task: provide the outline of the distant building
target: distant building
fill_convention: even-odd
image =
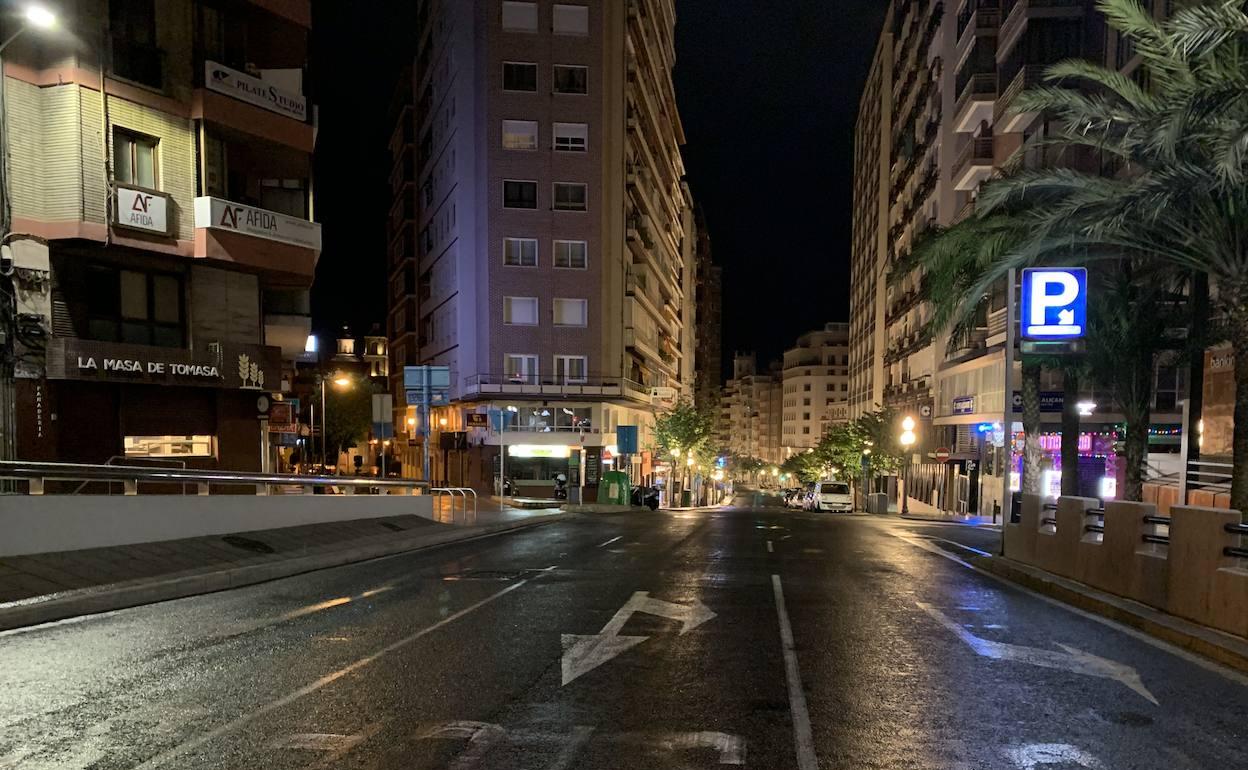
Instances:
[[[713,263],[710,237],[701,210],[696,209],[697,230],[696,251],[696,338],[694,388],[695,399],[700,405],[718,405],[722,381],[722,268]]]
[[[391,143],[393,204],[389,224],[388,331],[396,430],[417,440],[415,406],[403,404],[402,372],[405,365],[445,365],[451,372],[450,404],[433,417],[434,430],[463,431],[469,414],[484,415],[492,430],[472,429],[469,457],[445,458],[466,469],[463,481],[488,490],[507,475],[539,495],[579,452],[588,487],[617,461],[617,426],[639,426],[641,447],[649,448],[655,410],[693,391],[696,266],[692,204],[680,150],[684,138],[671,78],[674,61],[675,0],[631,0],[627,3],[459,0],[417,3],[413,35],[418,52],[395,94]],[[633,477],[653,474],[654,458],[645,450],[631,456]],[[435,476],[455,476],[435,450]]]
[[[783,359],[783,385],[782,442],[785,457],[813,448],[832,425],[846,423],[848,419],[849,324],[845,323],[828,323],[821,329],[801,335],[793,348],[785,351]]]
[[[771,365],[766,373],[757,372],[755,355],[738,353],[734,357],[734,376],[725,384],[720,401],[720,444],[736,456],[759,458],[768,463],[777,464],[783,461],[782,436],[782,373],[778,362]]]

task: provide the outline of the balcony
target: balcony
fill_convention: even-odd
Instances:
[[[955,189],[961,191],[973,190],[985,179],[991,175],[994,169],[993,152],[993,138],[973,138],[968,141],[954,163],[953,176]]]
[[[650,403],[650,393],[645,387],[626,378],[589,374],[582,378],[517,374],[491,373],[474,375],[464,379],[462,394],[464,399],[490,398],[500,396],[536,396],[544,399],[567,399],[571,400],[612,398],[633,400]]]
[[[999,32],[998,59],[1003,61],[1024,30],[1029,17],[1069,17],[1083,15],[1086,0],[1003,0],[1001,12],[1002,21]]]
[[[961,52],[970,47],[970,41],[977,35],[986,35],[995,34],[1001,22],[1000,5],[1000,0],[968,0],[967,5],[959,15],[957,22],[957,33],[958,46]]]
[[[1012,104],[1019,94],[1040,84],[1043,77],[1042,68],[1036,65],[1025,65],[1019,71],[997,100],[994,109],[994,120],[999,132],[1004,133],[1022,132],[1032,124],[1039,115],[1034,112],[1016,112],[1011,109]]]
[[[991,124],[994,116],[993,112],[997,95],[997,79],[995,73],[980,73],[970,76],[965,85],[961,88],[954,110],[954,128],[957,133],[973,133],[983,121]]]
[[[194,253],[196,257],[222,260],[257,269],[291,281],[292,286],[301,286],[310,283],[321,248],[321,225],[315,222],[246,204],[214,197],[205,196],[195,198],[193,207],[195,232]]]

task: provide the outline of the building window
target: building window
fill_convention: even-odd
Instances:
[[[553,127],[554,147],[555,151],[572,152],[586,152],[588,143],[588,125],[581,123],[555,123]]]
[[[502,4],[502,28],[509,31],[537,32],[538,27],[538,10],[536,2],[521,2],[510,0],[505,0]]]
[[[504,261],[506,265],[515,266],[536,267],[538,263],[538,243],[537,239],[505,238],[504,243],[505,257]]]
[[[803,413],[802,418],[805,422],[806,421],[810,420],[811,416],[809,412],[805,412],[807,413]]]
[[[104,266],[93,266],[88,269],[87,312],[88,322],[88,339],[165,347],[183,347],[182,283],[178,276],[166,274],[153,274]]]
[[[537,183],[533,181],[504,180],[504,208],[537,209]]]
[[[189,436],[124,436],[124,452],[126,457],[215,457],[215,437],[207,435],[191,435]]]
[[[554,209],[564,211],[587,211],[587,185],[582,183],[554,183]],[[532,208],[536,207],[535,202]]]
[[[810,427],[804,426],[802,430],[803,435],[808,435],[812,432],[811,431]]]
[[[504,149],[515,150],[536,150],[538,146],[538,121],[504,120],[502,124],[502,145]]]
[[[554,268],[587,269],[587,243],[583,241],[567,241],[555,240],[554,245]]]
[[[565,384],[586,382],[587,376],[587,356],[576,356],[556,355],[554,359],[555,373],[559,383]]]
[[[538,376],[538,359],[537,355],[519,354],[506,354],[504,361],[504,376],[508,382],[519,383],[536,384]]]
[[[587,300],[583,299],[555,298],[553,302],[553,321],[556,326],[572,326],[583,327],[587,325]]]
[[[589,8],[583,5],[555,4],[553,10],[553,22],[552,27],[555,34],[588,36],[589,32]]]
[[[158,148],[159,140],[120,129],[114,129],[113,148],[114,180],[119,183],[138,186],[150,189],[157,189],[158,178],[157,169]]]
[[[803,405],[808,407],[811,403],[811,399],[809,398],[804,398],[803,401]]]
[[[812,387],[810,383],[805,383],[803,386],[803,391],[811,391]]]
[[[584,95],[588,93],[588,67],[572,65],[555,65],[553,72],[553,86],[555,93]]]
[[[110,0],[109,5],[109,22],[108,29],[111,34],[112,73],[121,78],[159,90],[163,88],[163,61],[164,53],[158,46],[156,23],[157,11],[155,0]]]
[[[503,62],[503,89],[508,91],[537,92],[537,75],[538,67],[536,63],[513,62]]]
[[[503,301],[503,319],[505,324],[514,325],[538,325],[538,299],[534,297],[516,297],[504,296]]]

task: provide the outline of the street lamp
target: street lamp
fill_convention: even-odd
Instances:
[[[909,482],[909,474],[910,459],[908,451],[916,442],[917,438],[914,432],[917,423],[912,417],[906,416],[903,420],[901,426],[903,430],[899,438],[901,444],[907,452],[906,460],[903,468],[905,472],[903,484],[902,506],[901,515],[908,514]]]
[[[33,28],[43,30],[53,29],[57,24],[57,17],[51,10],[44,6],[36,4],[27,5],[23,12],[24,23],[8,38],[0,46],[0,53],[27,30]]]
[[[320,378],[321,414],[322,427],[321,436],[322,473],[327,469],[327,409],[326,378],[323,374]],[[349,388],[353,382],[350,376],[340,371],[331,375],[328,379],[339,389]]]

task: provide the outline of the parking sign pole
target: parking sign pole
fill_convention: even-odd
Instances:
[[[1000,469],[1002,488],[1001,506],[1002,518],[1002,530],[1001,553],[1004,554],[1004,539],[1005,525],[1011,521],[1012,501],[1010,480],[1013,469],[1012,447],[1013,397],[1012,374],[1014,363],[1016,328],[1015,323],[1017,314],[1016,301],[1016,271],[1010,268],[1007,278],[1006,307],[1006,335],[1004,355],[1003,397],[1004,413],[1002,425],[1004,463]]]

